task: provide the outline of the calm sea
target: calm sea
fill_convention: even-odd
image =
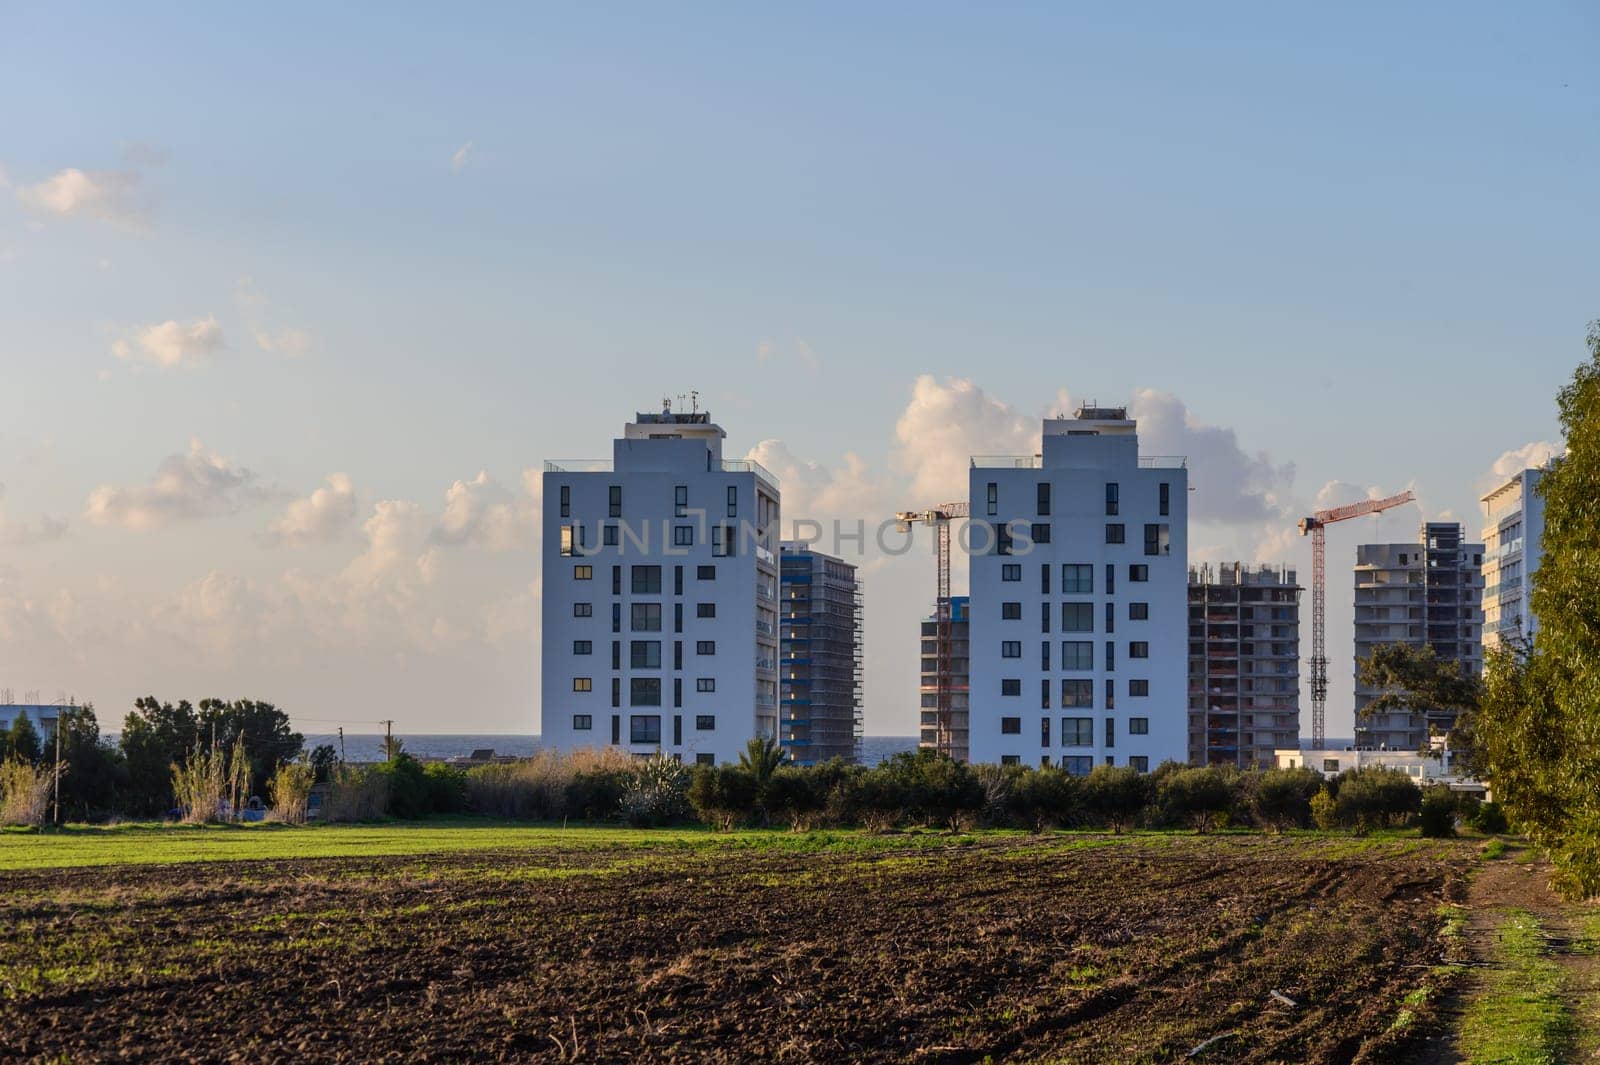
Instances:
[[[405,751],[419,758],[449,758],[470,755],[474,750],[493,749],[497,755],[530,756],[540,748],[539,736],[526,734],[401,734]],[[863,742],[863,763],[875,766],[897,752],[916,749],[916,736],[866,736]],[[383,756],[383,734],[361,734],[347,733],[343,739],[345,760],[358,762],[382,760]],[[338,735],[306,733],[305,742],[308,750],[324,743],[338,749],[340,742]]]

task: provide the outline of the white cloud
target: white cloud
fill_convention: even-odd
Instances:
[[[1413,501],[1370,516],[1347,520],[1329,537],[1343,536],[1353,543],[1384,543],[1417,542],[1420,526],[1426,518],[1426,510],[1421,501]],[[1357,485],[1339,480],[1333,480],[1324,484],[1317,493],[1313,505],[1316,510],[1330,509],[1367,500],[1383,499],[1406,490],[1415,491],[1415,481],[1399,486]],[[1350,558],[1354,558],[1354,548],[1349,549]]]
[[[824,541],[831,539],[831,522],[838,520],[853,531],[858,520],[865,520],[869,532],[880,521],[890,518],[895,507],[895,492],[886,485],[882,476],[872,472],[863,458],[854,452],[845,452],[840,468],[834,469],[797,457],[782,440],[768,439],[760,442],[745,455],[746,459],[758,462],[775,476],[781,484],[783,537],[791,537],[796,520],[807,519],[825,523]]]
[[[309,333],[302,329],[273,322],[268,299],[256,287],[252,279],[245,276],[238,281],[235,291],[238,304],[253,339],[261,350],[293,357],[304,355],[311,347],[312,339]]]
[[[1033,454],[1038,451],[1042,419],[1026,415],[1000,400],[989,396],[968,378],[948,378],[942,382],[931,375],[920,375],[913,385],[911,398],[895,424],[896,445],[890,456],[890,468],[909,478],[908,500],[891,502],[891,509],[912,509],[966,499],[971,456],[979,454]]]
[[[61,539],[66,534],[67,524],[65,520],[55,519],[43,514],[33,521],[13,521],[7,514],[4,508],[0,506],[0,544],[8,546],[24,546]],[[0,500],[5,496],[5,484],[0,482]]]
[[[149,484],[135,487],[99,486],[90,493],[85,516],[94,524],[138,530],[156,529],[173,521],[212,517],[235,513],[247,504],[267,498],[271,494],[259,487],[255,474],[207,450],[197,437],[191,440],[188,453],[171,455],[162,461]]]
[[[1291,490],[1295,471],[1292,463],[1275,464],[1267,452],[1246,453],[1239,445],[1235,430],[1199,423],[1178,396],[1145,388],[1134,393],[1128,408],[1129,416],[1137,420],[1141,454],[1185,456],[1192,490],[1188,512],[1192,520],[1225,524],[1245,524],[1282,521],[1292,514]]]
[[[326,478],[328,486],[317,489],[308,497],[291,501],[283,516],[269,526],[262,538],[266,546],[288,546],[293,547],[336,542],[353,526],[357,513],[357,501],[352,479],[345,473],[332,473]]]
[[[457,480],[446,490],[444,510],[428,535],[431,543],[450,546],[469,545],[500,551],[531,549],[535,544],[539,528],[542,479],[532,470],[523,471],[523,494],[515,495],[490,477],[483,469],[470,481]]]
[[[224,343],[221,327],[214,316],[183,323],[175,320],[136,328],[129,336],[118,340],[112,346],[113,355],[122,360],[143,362],[163,367],[202,366],[210,356],[223,349]]]
[[[46,180],[30,185],[18,186],[15,193],[23,206],[36,214],[61,218],[88,217],[138,229],[147,222],[147,209],[141,195],[141,175],[135,170],[101,171],[86,171],[76,168],[64,168]]]
[[[1564,454],[1565,448],[1563,444],[1544,441],[1533,441],[1515,449],[1507,450],[1498,457],[1487,472],[1478,478],[1477,485],[1480,493],[1491,491],[1526,469],[1543,466],[1551,460]]]
[[[464,168],[473,147],[473,142],[469,140],[461,145],[451,156],[451,165],[453,170],[459,172]]]

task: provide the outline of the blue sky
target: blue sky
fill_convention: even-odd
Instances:
[[[1300,543],[1270,535],[1332,483],[1416,489],[1429,517],[1449,512],[1475,529],[1479,483],[1504,452],[1557,438],[1551,396],[1582,355],[1584,323],[1600,314],[1596,282],[1600,14],[1587,5],[1286,8],[1282,5],[1124,8],[903,6],[547,8],[338,7],[8,6],[0,10],[0,280],[0,504],[11,533],[0,545],[0,684],[91,697],[115,721],[134,695],[256,694],[321,719],[376,698],[412,730],[534,728],[536,704],[535,554],[505,537],[537,507],[518,478],[545,457],[602,455],[628,412],[696,388],[742,450],[794,460],[792,502],[889,512],[942,485],[921,463],[1013,442],[1016,426],[1069,396],[1117,403],[1147,388],[1177,398],[1178,419],[1234,432],[1228,490],[1273,497],[1267,522],[1219,521],[1190,538],[1197,549],[1299,561]],[[909,732],[914,718],[914,618],[927,567],[875,559],[869,577],[869,732]],[[137,510],[163,459],[188,455],[238,471]],[[293,535],[266,531],[337,472],[354,487]],[[895,429],[974,409],[981,427],[912,447]],[[1354,541],[1333,536],[1335,618]]]

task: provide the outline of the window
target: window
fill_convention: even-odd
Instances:
[[[1051,543],[1051,525],[1047,523],[1032,523],[1030,530],[1030,535],[1033,542],[1037,544]]]
[[[1063,717],[1061,721],[1061,741],[1063,746],[1073,747],[1078,746],[1093,746],[1093,718],[1087,717]]]
[[[1016,765],[1020,764],[1020,756],[1013,754],[1001,755],[1000,765],[1004,766],[1009,765]]]
[[[1131,602],[1129,605],[1129,620],[1148,620],[1148,603],[1144,602]]]
[[[715,756],[711,753],[704,752],[696,754],[696,766],[715,766]]]
[[[738,512],[737,501],[737,486],[729,486],[726,491],[726,517],[737,517]]]
[[[1108,711],[1115,708],[1115,681],[1111,678],[1105,680],[1105,707]]]
[[[696,580],[714,580],[716,577],[716,566],[714,565],[697,565]]]
[[[608,517],[620,517],[622,512],[622,489],[620,485],[610,485],[608,495]]]
[[[1049,633],[1051,629],[1051,604],[1047,601],[1040,604],[1041,624],[1041,632],[1045,633]]]
[[[573,730],[582,731],[592,730],[592,715],[586,714],[574,714],[572,718],[572,726]]]
[[[1160,516],[1168,516],[1170,504],[1170,485],[1162,482],[1159,486],[1159,512]]]
[[[592,692],[592,678],[586,677],[574,677],[572,683],[572,691],[577,692]]]
[[[1041,594],[1050,594],[1050,580],[1051,566],[1048,562],[1040,565],[1041,587]]]
[[[673,595],[680,596],[683,594],[684,574],[684,568],[680,565],[674,565],[674,582]]]
[[[630,605],[631,617],[631,630],[636,631],[661,631],[662,614],[661,603],[635,603]]]
[[[621,630],[621,608],[622,604],[619,602],[613,602],[611,609],[612,616],[611,621],[611,631],[618,634]]]
[[[1021,683],[1020,679],[1002,679],[1001,684],[1001,692],[1002,696],[1020,696],[1020,687]]]
[[[683,690],[683,685],[682,678],[676,677],[673,680],[673,704],[674,708],[681,708],[682,704]]]
[[[1050,657],[1051,641],[1041,641],[1041,669],[1048,671],[1050,668]]]
[[[673,631],[678,634],[683,632],[683,603],[675,603],[673,606],[673,622],[674,626]]]
[[[1061,706],[1065,709],[1087,709],[1093,707],[1093,681],[1085,679],[1068,679],[1061,682]]]
[[[1144,529],[1144,554],[1148,556],[1166,555],[1170,553],[1170,526],[1166,524],[1145,524]]]
[[[1129,767],[1140,773],[1147,773],[1149,769],[1147,756],[1131,756],[1128,760]]]
[[[603,546],[613,547],[619,545],[619,526],[612,524],[607,524],[603,526]]]
[[[1105,527],[1105,542],[1108,544],[1121,544],[1125,543],[1125,525],[1121,523],[1107,523]]]
[[[674,546],[686,547],[694,545],[694,527],[690,525],[676,525],[673,529],[673,540]]]
[[[1021,658],[1021,641],[1002,641],[1002,658]]]
[[[1041,709],[1049,709],[1051,705],[1051,693],[1050,680],[1047,678],[1041,678]]]
[[[1115,576],[1116,566],[1108,563],[1105,567],[1105,594],[1109,596],[1115,593]]]
[[[715,678],[696,678],[696,691],[703,693],[713,692],[716,690],[715,685]]]
[[[998,485],[994,482],[988,482],[986,488],[987,512],[987,516],[996,516],[998,512]]]
[[[631,590],[633,594],[659,594],[661,590],[661,567],[657,565],[634,565],[631,571]]]
[[[565,556],[571,556],[579,554],[578,545],[575,530],[581,530],[581,528],[570,525],[561,525],[560,530],[560,555]]]
[[[630,715],[630,742],[636,744],[660,744],[660,729],[661,717],[657,715]]]
[[[1062,594],[1093,594],[1093,565],[1081,564],[1064,564],[1062,568]]]
[[[1019,602],[1002,602],[1002,620],[1019,620],[1022,615],[1022,604]]]
[[[575,602],[573,605],[573,617],[592,617],[592,604],[587,602]]]
[[[1132,717],[1128,719],[1128,733],[1131,735],[1147,735],[1149,731],[1148,717]]]
[[[731,526],[713,526],[711,531],[712,535],[712,553],[714,557],[724,557],[737,555],[735,529]]]
[[[1061,615],[1061,631],[1067,633],[1094,632],[1094,603],[1067,602],[1062,604]]]
[[[611,669],[616,670],[621,670],[621,642],[613,640],[611,644]]]
[[[622,589],[621,574],[622,576],[622,567],[614,564],[611,568],[611,592],[613,596],[621,595]]]
[[[1144,582],[1148,581],[1148,566],[1145,564],[1135,564],[1129,566],[1129,578],[1130,582]]]
[[[1050,719],[1047,717],[1041,717],[1041,746],[1048,747],[1050,744]]]
[[[1133,659],[1141,659],[1149,657],[1149,647],[1148,642],[1142,641],[1132,641],[1129,645],[1129,657]]]
[[[696,715],[695,720],[695,729],[703,731],[715,730],[715,715]]]
[[[1005,735],[1020,734],[1021,730],[1021,717],[1001,717],[1001,733]]]
[[[1021,581],[1021,564],[1009,563],[1001,566],[1003,581]]]
[[[636,678],[630,678],[630,706],[661,706],[661,678],[654,677]]]
[[[1115,642],[1108,640],[1105,644],[1105,658],[1104,667],[1105,671],[1110,672],[1114,671],[1115,667]]]
[[[1105,630],[1108,634],[1114,632],[1115,618],[1115,608],[1112,602],[1107,601],[1104,605],[1104,614]]]
[[[682,715],[673,715],[673,737],[672,741],[675,746],[680,746],[683,742],[682,734],[683,730],[682,726],[683,722]],[[681,755],[674,754],[674,761],[681,761]]]
[[[1107,718],[1104,723],[1105,729],[1105,746],[1108,748],[1115,746],[1115,724],[1113,718]]]
[[[1091,756],[1063,756],[1061,760],[1062,767],[1072,776],[1088,776],[1092,770],[1093,760]]]
[[[715,641],[704,640],[696,642],[696,655],[715,655]]]
[[[683,642],[680,640],[675,640],[673,646],[673,669],[680,670],[683,668]]]
[[[1065,671],[1072,671],[1093,669],[1093,641],[1063,641],[1061,667]]]
[[[1149,693],[1149,683],[1147,679],[1134,679],[1129,681],[1129,695],[1133,697],[1146,697]]]
[[[592,566],[588,565],[576,565],[573,574],[575,580],[592,580]]]
[[[674,490],[674,517],[681,517],[686,516],[688,501],[688,488],[684,485],[677,485]]]
[[[574,640],[573,645],[573,655],[592,655],[592,641],[586,640]]]
[[[712,603],[700,603],[696,605],[696,614],[697,618],[716,618],[716,605],[713,601]]]
[[[659,669],[661,665],[661,642],[635,640],[630,643],[630,667],[634,669]]]
[[[561,485],[559,492],[559,516],[564,518],[570,517],[571,501],[571,488],[567,485]]]
[[[1120,486],[1116,483],[1105,483],[1105,515],[1110,516],[1117,516],[1119,512]]]
[[[1049,516],[1051,512],[1051,485],[1047,482],[1042,482],[1037,485],[1036,516]]]
[[[620,743],[620,715],[611,715],[611,743],[615,745]]]

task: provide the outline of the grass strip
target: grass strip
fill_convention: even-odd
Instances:
[[[1570,1060],[1575,1022],[1562,997],[1564,981],[1560,965],[1547,956],[1545,939],[1536,917],[1524,910],[1511,910],[1498,928],[1494,950],[1496,966],[1488,972],[1484,988],[1468,1006],[1462,1030],[1461,1048],[1469,1065],[1551,1065]]]

